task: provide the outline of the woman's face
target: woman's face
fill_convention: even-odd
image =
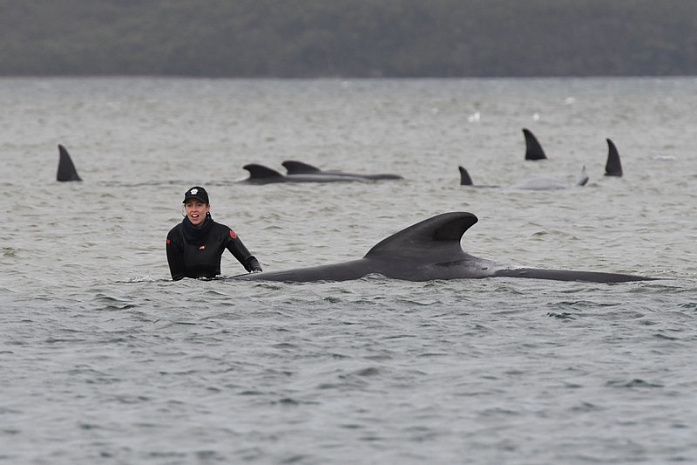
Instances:
[[[193,225],[198,227],[204,222],[208,213],[210,209],[210,204],[206,204],[198,200],[194,199],[190,199],[184,204],[186,216]]]

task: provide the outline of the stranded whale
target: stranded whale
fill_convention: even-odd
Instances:
[[[63,182],[72,181],[82,181],[78,174],[70,156],[68,152],[65,147],[59,144],[58,146],[59,150],[59,161],[57,173],[57,181]]]
[[[274,272],[266,272],[236,276],[234,279],[290,282],[342,281],[359,279],[370,274],[379,274],[389,278],[419,282],[433,280],[467,279],[497,277],[507,277],[603,283],[613,283],[652,280],[652,278],[623,274],[586,271],[551,270],[512,266],[472,256],[462,249],[461,240],[464,233],[479,220],[474,214],[465,212],[451,212],[432,217],[402,230],[378,243],[361,259],[340,263]]]
[[[299,161],[287,160],[281,163],[286,168],[288,175],[319,175],[344,176],[364,178],[370,180],[395,180],[404,179],[400,175],[388,173],[380,174],[367,174],[347,173],[337,170],[322,170],[312,165]]]

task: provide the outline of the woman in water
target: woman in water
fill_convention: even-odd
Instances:
[[[229,250],[248,272],[254,273],[263,271],[260,265],[254,256],[249,252],[235,232],[227,226],[214,221],[210,214],[209,198],[205,189],[197,186],[187,190],[183,203],[185,216],[182,222],[169,231],[166,242],[166,251],[170,270],[173,280],[179,280],[185,277],[196,278],[213,278],[221,273],[221,257],[225,249]]]

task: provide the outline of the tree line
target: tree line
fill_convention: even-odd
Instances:
[[[648,76],[697,74],[697,2],[688,0],[426,0],[0,0],[0,75],[169,75],[174,76],[303,78],[316,77],[480,77],[525,76]]]

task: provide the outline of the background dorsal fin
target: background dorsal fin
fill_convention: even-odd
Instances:
[[[525,160],[540,160],[548,158],[545,153],[541,145],[534,134],[528,129],[524,128],[523,131],[525,139],[526,149],[525,156]]]
[[[460,179],[461,177],[460,184],[461,185],[473,186],[473,182],[468,172],[464,167],[460,166],[459,165]]]
[[[65,147],[59,144],[58,146],[59,150],[59,161],[57,173],[57,181],[63,182],[70,181],[81,181],[81,179],[77,172],[75,167],[69,154]]]
[[[257,164],[247,164],[242,167],[250,173],[250,179],[260,179],[271,178],[284,177],[281,173],[265,166]]]
[[[314,166],[300,161],[287,160],[282,162],[282,164],[286,169],[289,175],[298,174],[307,174],[318,173],[322,170]]]
[[[605,169],[605,175],[610,176],[623,177],[623,172],[619,153],[615,145],[611,139],[607,138],[608,150],[608,154],[607,161]]]

